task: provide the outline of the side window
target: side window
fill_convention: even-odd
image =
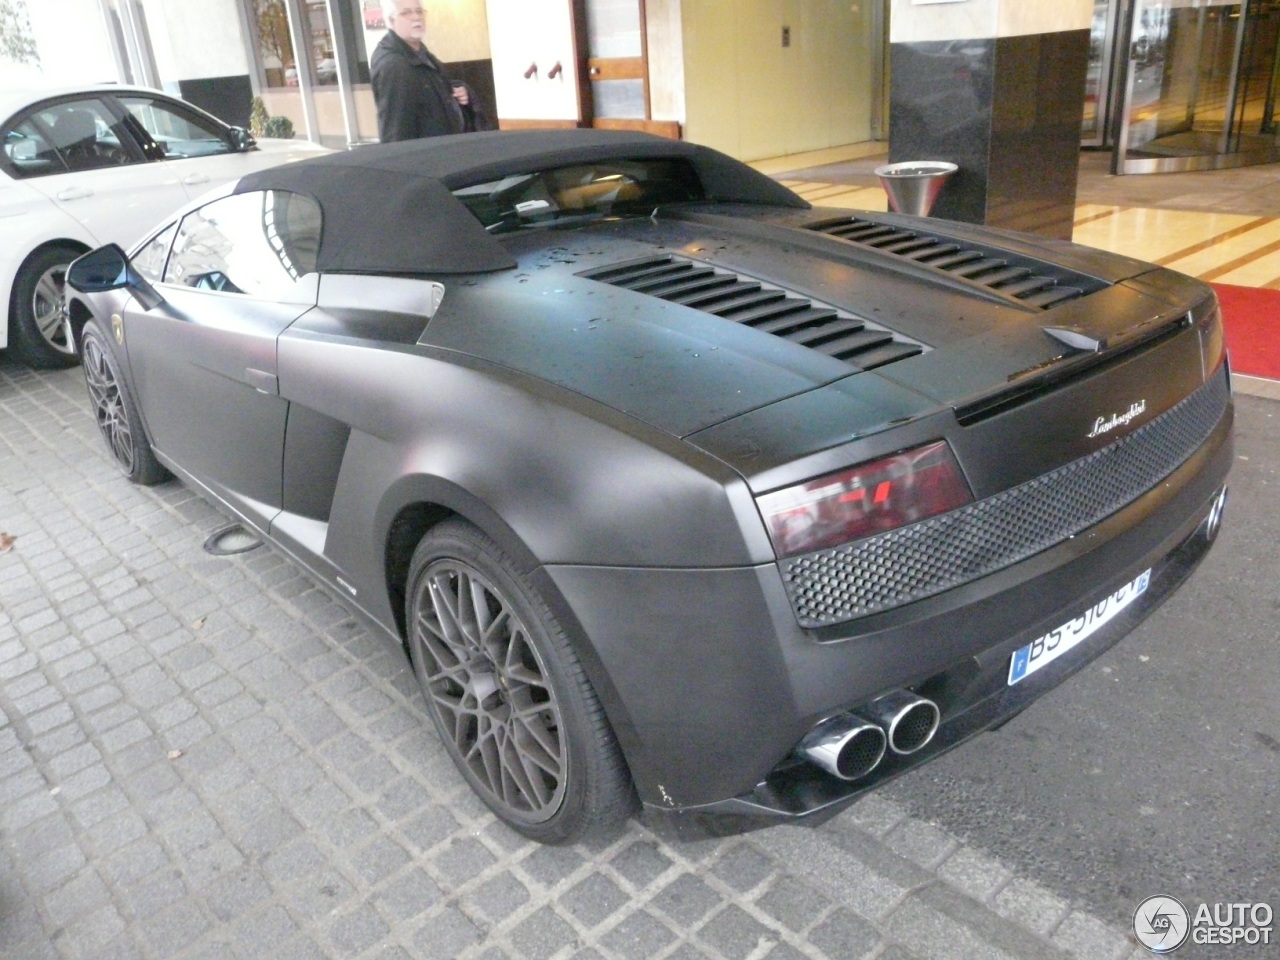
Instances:
[[[164,274],[164,282],[199,289],[242,294],[268,299],[284,295],[302,275],[315,271],[321,232],[321,211],[316,201],[308,196],[282,191],[262,191],[230,196],[215,201],[185,216],[180,222]]]
[[[6,167],[16,176],[21,178],[88,170],[139,162],[143,159],[104,104],[95,98],[53,104],[29,114],[21,121],[3,132]]]
[[[176,104],[146,96],[119,96],[120,102],[161,148],[166,159],[177,159],[212,155],[232,152],[231,143],[225,138],[223,130],[206,119]]]
[[[162,281],[164,269],[172,242],[177,231],[177,224],[174,223],[165,228],[145,243],[131,259],[134,269],[150,282],[155,283]]]

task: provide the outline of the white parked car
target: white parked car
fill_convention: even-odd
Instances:
[[[255,140],[242,128],[232,127],[188,103],[152,89],[105,85],[62,89],[0,89],[0,238],[0,303],[7,305],[7,324],[0,325],[0,348],[9,347],[17,356],[36,367],[65,366],[77,362],[61,321],[62,291],[66,266],[82,253],[113,240],[127,248],[168,213],[217,185],[277,164],[330,151],[303,140]]]

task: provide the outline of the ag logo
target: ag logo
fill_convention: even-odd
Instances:
[[[122,317],[118,314],[112,314],[111,318],[112,330],[115,338],[118,344],[123,345],[124,335]]]
[[[1190,916],[1182,903],[1173,897],[1160,895],[1146,898],[1135,911],[1133,922],[1135,935],[1141,944],[1153,953],[1161,955],[1171,953],[1186,941],[1190,926]]]

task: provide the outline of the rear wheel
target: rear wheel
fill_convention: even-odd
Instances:
[[[36,368],[56,368],[73,366],[77,361],[74,344],[69,341],[63,314],[63,296],[67,267],[82,251],[66,245],[46,247],[29,257],[19,270],[15,278],[10,316],[10,332],[15,353],[20,359]]]
[[[139,415],[104,336],[94,320],[90,320],[84,327],[81,338],[84,374],[94,417],[116,465],[130,480],[142,485],[153,485],[169,478],[170,474],[156,459],[143,431]]]
[[[472,525],[454,519],[438,525],[421,541],[412,559],[406,609],[411,658],[431,716],[454,762],[477,794],[508,825],[531,839],[549,843],[571,842],[589,834],[615,830],[633,809],[634,793],[626,766],[600,703],[565,635],[536,590],[501,548]]]

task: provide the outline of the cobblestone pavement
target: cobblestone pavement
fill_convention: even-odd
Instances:
[[[210,557],[201,545],[225,521],[179,483],[139,489],[117,475],[90,417],[79,370],[36,374],[0,359],[0,532],[15,538],[7,551],[0,537],[0,957],[178,960],[365,958],[745,958],[1132,960],[1149,956],[1135,941],[894,804],[872,795],[821,828],[781,827],[718,840],[668,843],[636,821],[608,845],[547,848],[526,842],[496,821],[462,783],[431,729],[402,651],[371,635],[292,563],[264,546],[233,557]]]

